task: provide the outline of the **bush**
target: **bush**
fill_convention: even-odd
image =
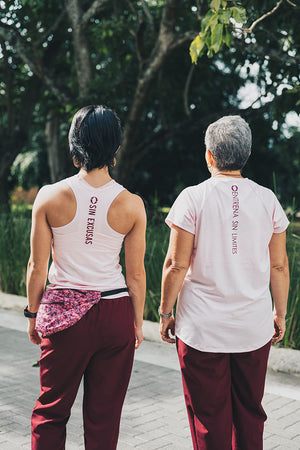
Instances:
[[[168,247],[169,237],[169,229],[164,223],[164,219],[165,215],[161,213],[159,221],[157,218],[151,219],[148,224],[146,236],[146,245],[145,266],[147,277],[147,290],[144,316],[149,320],[156,321],[159,321],[158,308],[160,302],[161,280],[162,268]]]
[[[292,221],[288,229],[287,238],[287,250],[289,258],[290,272],[290,285],[286,324],[287,328],[284,338],[281,344],[282,346],[300,349],[300,308],[299,299],[300,291],[299,287],[300,283],[300,222],[294,222]]]
[[[6,292],[26,296],[26,269],[30,251],[29,246],[29,241],[31,221],[23,212],[17,212],[9,215],[5,214],[0,214],[0,289]]]

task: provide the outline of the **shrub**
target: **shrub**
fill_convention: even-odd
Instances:
[[[27,263],[29,256],[29,241],[31,221],[23,212],[8,215],[4,214],[0,214],[0,289],[6,292],[26,296],[26,273]]]
[[[288,229],[287,238],[287,250],[289,258],[290,272],[290,285],[288,305],[287,311],[286,332],[283,340],[281,344],[282,346],[300,349],[300,308],[299,299],[300,291],[299,287],[300,283],[300,222],[293,222],[293,220]]]

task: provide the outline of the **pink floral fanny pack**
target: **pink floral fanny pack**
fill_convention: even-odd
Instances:
[[[115,290],[102,292],[98,291],[79,290],[71,289],[50,289],[44,292],[37,315],[36,322],[36,330],[41,333],[43,337],[46,337],[70,327],[78,322],[95,304],[99,303],[101,297],[127,291],[127,287]]]

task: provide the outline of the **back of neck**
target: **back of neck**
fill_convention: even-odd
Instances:
[[[106,184],[112,180],[111,176],[109,174],[108,167],[105,167],[100,169],[96,168],[88,172],[85,169],[81,168],[79,172],[79,176],[84,179],[87,183],[96,188],[102,186]]]
[[[243,178],[243,177],[240,170],[228,171],[219,171],[219,170],[214,168],[211,173],[211,176],[214,177],[230,177],[239,178]]]

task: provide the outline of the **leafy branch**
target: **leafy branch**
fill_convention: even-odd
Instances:
[[[203,18],[201,22],[201,31],[192,42],[190,46],[190,54],[192,63],[197,63],[197,61],[207,50],[207,56],[210,58],[221,50],[224,45],[230,48],[232,43],[233,32],[237,32],[241,34],[246,33],[251,34],[258,23],[275,13],[284,2],[285,1],[290,5],[294,7],[297,6],[290,0],[279,0],[273,8],[254,21],[248,28],[239,27],[234,24],[239,24],[243,25],[246,21],[246,11],[244,7],[240,6],[228,6],[228,3],[233,0],[212,0],[210,4],[210,9]]]
[[[40,80],[49,88],[52,93],[59,101],[63,105],[70,103],[70,99],[64,90],[59,86],[57,81],[53,75],[47,70],[38,54],[29,44],[14,25],[9,25],[2,22],[0,24],[0,37],[12,47],[13,47],[21,59]]]
[[[196,63],[199,58],[207,51],[207,56],[211,58],[214,54],[219,52],[224,45],[231,48],[232,38],[232,18],[237,23],[244,23],[246,20],[246,12],[244,8],[240,6],[232,6],[228,7],[229,0],[212,0],[210,4],[210,9],[203,18],[201,22],[201,31],[192,42],[190,46],[190,55],[193,63]]]
[[[248,28],[242,28],[241,31],[247,33],[251,34],[252,33],[255,26],[266,18],[273,14],[281,5],[283,2],[283,0],[279,0],[274,8],[268,12],[264,14],[253,22],[251,26]],[[290,1],[289,3],[291,4]],[[294,4],[293,6],[295,6]]]

